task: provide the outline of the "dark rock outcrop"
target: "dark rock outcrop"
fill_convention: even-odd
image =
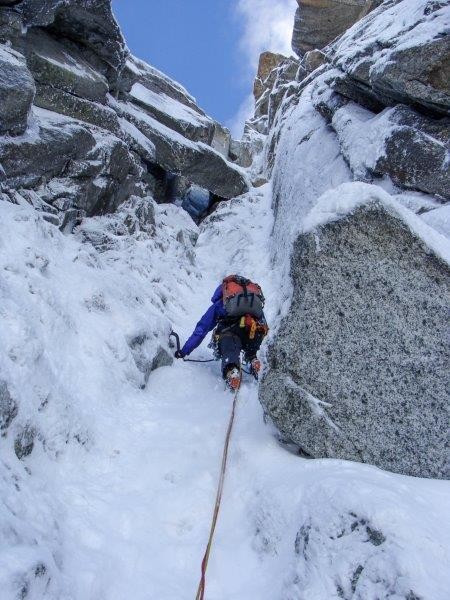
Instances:
[[[0,45],[0,135],[5,133],[18,134],[23,133],[27,127],[28,117],[34,97],[35,90],[35,86],[33,78],[27,67],[25,59],[21,54],[6,46]]]
[[[117,115],[111,108],[84,98],[76,96],[56,87],[49,85],[38,85],[37,86],[34,104],[39,107],[90,124],[111,132],[116,135],[120,134],[121,129]]]
[[[396,0],[388,0],[338,40],[330,47],[329,52],[334,64],[348,75],[353,85],[386,106],[399,102],[411,105],[415,105],[436,113],[450,114],[450,37],[448,33],[448,23],[445,17],[448,6],[447,0],[439,0],[423,3],[423,13],[414,12],[410,19],[398,22],[397,4]],[[385,34],[381,34],[388,23],[390,27]],[[429,33],[425,36],[420,33],[425,30]]]
[[[135,159],[123,141],[101,130],[94,130],[86,124],[56,115],[48,111],[36,112],[33,132],[20,137],[0,139],[0,162],[4,168],[3,184],[8,187],[34,187],[45,202],[53,204],[62,198],[70,200],[68,208],[83,209],[89,215],[106,212],[113,210],[131,194],[135,192],[139,183],[141,173]]]
[[[31,71],[36,82],[59,89],[79,97],[98,102],[105,102],[109,87],[106,78],[93,68],[89,64],[75,47],[68,48],[42,30],[31,29],[25,40],[25,48],[28,66]]]
[[[18,411],[18,407],[17,404],[11,395],[6,381],[0,379],[0,433],[3,434],[6,432],[11,423],[17,415]]]
[[[146,137],[155,145],[155,162],[166,171],[182,175],[194,183],[223,198],[230,198],[242,194],[249,188],[243,173],[225,160],[223,156],[204,143],[194,143],[175,131],[157,121],[149,115],[139,110],[131,104],[114,102],[113,106],[119,115],[132,123]]]
[[[269,351],[269,368],[260,388],[260,399],[267,412],[284,435],[314,457],[334,457],[370,463],[395,472],[424,477],[447,477],[448,390],[450,386],[448,332],[450,269],[405,223],[391,207],[377,200],[369,201],[341,219],[321,225],[296,239],[292,256],[291,275],[294,287],[291,307]]]
[[[292,42],[292,49],[300,56],[311,50],[323,48],[344,32],[381,2],[381,0],[298,0],[299,6],[296,13]]]
[[[230,157],[230,132],[207,116],[182,86],[146,63],[130,56],[111,9],[111,0],[25,0],[13,9],[0,8],[0,51],[0,181],[3,195],[14,202],[29,201],[38,210],[43,210],[46,219],[68,231],[83,213],[91,216],[113,210],[132,194],[143,195],[154,193],[158,201],[168,201],[167,192],[170,182],[176,174],[219,198],[230,198],[249,190],[246,178]],[[6,133],[17,135],[16,141],[1,135]]]
[[[385,153],[377,159],[374,171],[379,174],[388,174],[394,182],[406,187],[419,190],[440,196],[445,199],[450,200],[450,162],[448,158],[450,151],[450,119],[444,118],[438,120],[427,118],[405,107],[400,106],[390,111],[389,118],[392,128],[385,141]]]
[[[26,27],[49,27],[52,32],[59,37],[75,43],[83,52],[86,58],[112,81],[116,81],[118,72],[123,68],[127,54],[126,46],[119,27],[112,13],[110,0],[25,0],[19,7]]]
[[[16,437],[14,441],[14,450],[16,455],[19,460],[22,460],[31,454],[33,450],[36,434],[36,432],[33,427],[29,425],[25,425],[20,431]]]

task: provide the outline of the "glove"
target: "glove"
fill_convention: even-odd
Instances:
[[[177,350],[175,353],[175,358],[179,359],[183,359],[185,355],[184,354],[181,350]]]

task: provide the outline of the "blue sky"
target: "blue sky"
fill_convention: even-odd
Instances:
[[[240,121],[248,110],[250,94],[258,56],[261,51],[267,49],[289,53],[290,39],[296,0],[113,0],[113,8],[131,51],[140,58],[155,66],[184,85],[207,113],[226,125],[236,128],[236,121]]]

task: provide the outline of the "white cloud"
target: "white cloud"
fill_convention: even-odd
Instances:
[[[254,76],[258,63],[259,56],[263,51],[268,50],[288,55],[292,55],[291,43],[295,11],[298,5],[296,0],[237,0],[236,10],[238,17],[243,20],[244,30],[240,45],[243,54],[248,68]]]
[[[240,43],[239,53],[241,59],[240,63],[242,70],[241,76],[245,79],[246,86],[250,88],[256,73],[260,54],[265,51],[279,52],[288,56],[292,54],[291,43],[295,12],[298,5],[296,0],[237,0],[235,8],[236,16],[243,25],[243,31]],[[241,137],[244,121],[253,114],[253,97],[250,95],[245,98],[234,117],[228,125],[236,137]]]

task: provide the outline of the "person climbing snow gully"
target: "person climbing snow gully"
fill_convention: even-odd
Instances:
[[[216,357],[222,359],[222,376],[231,390],[237,390],[240,386],[242,373],[241,366],[241,352],[244,351],[244,361],[250,365],[251,374],[257,379],[261,368],[261,363],[257,357],[257,353],[265,336],[269,333],[263,310],[265,299],[260,286],[239,275],[230,275],[223,280],[222,284],[217,287],[211,299],[212,304],[197,324],[192,334],[181,349],[175,353],[175,357],[183,359],[199,346],[209,332],[215,328],[209,347],[213,349]]]

